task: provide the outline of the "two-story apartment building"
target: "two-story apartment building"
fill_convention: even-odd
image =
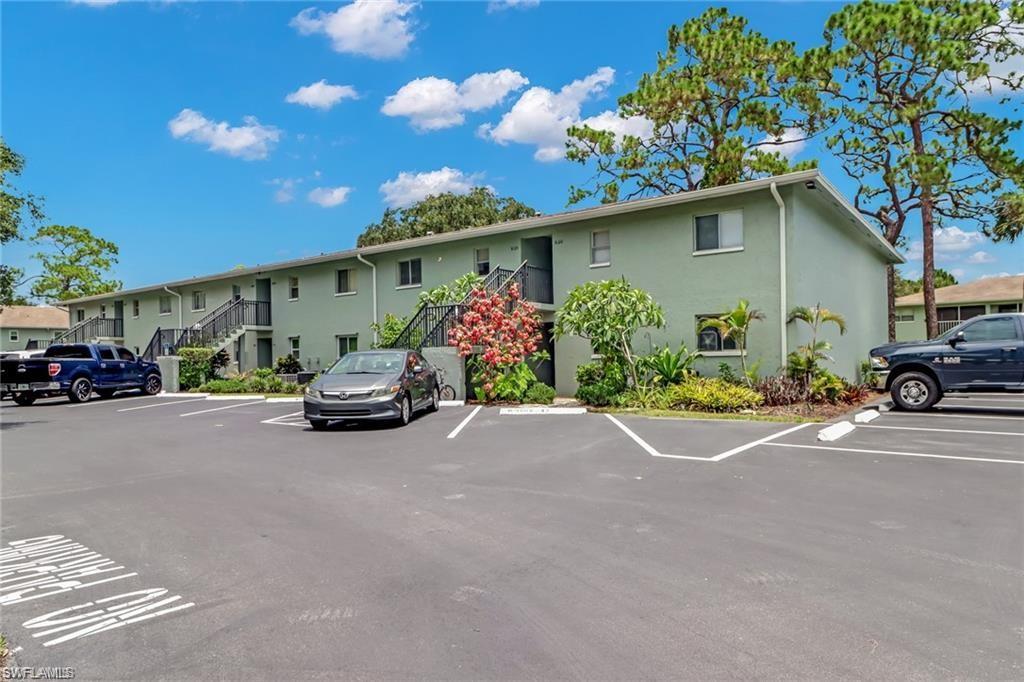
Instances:
[[[980,279],[968,283],[936,288],[935,295],[937,310],[938,330],[941,334],[967,320],[980,315],[995,313],[1021,312],[1024,301],[1024,274]],[[927,337],[925,322],[923,291],[895,299],[896,321],[896,341],[922,340]]]
[[[0,310],[0,351],[6,351],[44,348],[50,344],[54,338],[68,330],[68,309],[45,306],[11,305]]]
[[[701,371],[714,374],[720,361],[739,364],[736,347],[713,332],[698,333],[698,320],[727,311],[743,297],[766,315],[750,332],[748,355],[767,374],[783,367],[787,352],[803,341],[805,330],[785,322],[790,307],[820,304],[845,314],[850,332],[832,339],[837,372],[852,377],[869,348],[886,340],[885,265],[903,260],[817,170],[803,172],[669,196],[635,200],[241,269],[68,301],[73,328],[69,338],[113,338],[140,352],[156,352],[181,330],[205,324],[229,307],[236,310],[219,338],[242,370],[271,365],[276,357],[291,353],[310,369],[325,368],[346,351],[369,348],[374,342],[370,324],[389,313],[407,317],[415,311],[418,293],[472,271],[485,274],[498,266],[515,270],[525,262],[531,273],[528,294],[548,324],[572,287],[587,281],[622,277],[650,292],[665,309],[667,326],[641,334],[634,342],[642,353],[658,344],[702,349]],[[573,393],[575,368],[591,359],[591,348],[580,338],[564,338],[552,343],[554,385],[561,394]],[[176,330],[162,339],[153,336],[158,328]]]

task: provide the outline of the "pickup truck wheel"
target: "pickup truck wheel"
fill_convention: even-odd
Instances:
[[[86,403],[91,397],[93,387],[92,383],[89,379],[82,377],[74,381],[71,386],[68,395],[71,402],[78,403]]]
[[[929,409],[942,397],[935,380],[926,374],[918,372],[908,372],[897,377],[892,383],[890,393],[894,403],[900,410],[915,411],[921,411]]]
[[[162,382],[161,377],[155,374],[151,374],[146,379],[143,388],[143,392],[148,395],[155,395],[159,394],[162,388]]]
[[[23,393],[19,394],[15,394],[13,397],[14,402],[18,405],[23,406],[28,406],[33,404],[36,400],[36,396],[32,394],[28,393]]]

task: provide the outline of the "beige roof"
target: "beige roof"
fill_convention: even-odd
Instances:
[[[936,289],[935,294],[937,304],[996,302],[1007,302],[1024,300],[1024,275],[985,278],[962,284],[948,286]],[[923,305],[923,292],[919,292],[898,298],[894,301],[896,306],[918,306]]]
[[[45,306],[5,306],[0,313],[0,327],[7,328],[25,328],[62,329],[69,328],[69,315],[67,309]]]

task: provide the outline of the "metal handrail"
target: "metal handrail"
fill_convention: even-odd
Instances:
[[[83,343],[93,338],[123,338],[123,318],[109,318],[96,316],[81,322],[53,340],[52,344]]]

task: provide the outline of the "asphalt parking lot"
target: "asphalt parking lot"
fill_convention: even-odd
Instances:
[[[0,589],[4,629],[20,666],[74,666],[78,678],[217,678],[698,679],[729,677],[1020,678],[1024,657],[1024,396],[967,396],[947,400],[925,415],[886,412],[832,443],[816,440],[821,425],[647,418],[622,415],[502,415],[498,408],[450,407],[398,429],[377,425],[308,430],[295,403],[128,396],[78,405],[49,400],[28,408],[2,405],[2,537]]]

